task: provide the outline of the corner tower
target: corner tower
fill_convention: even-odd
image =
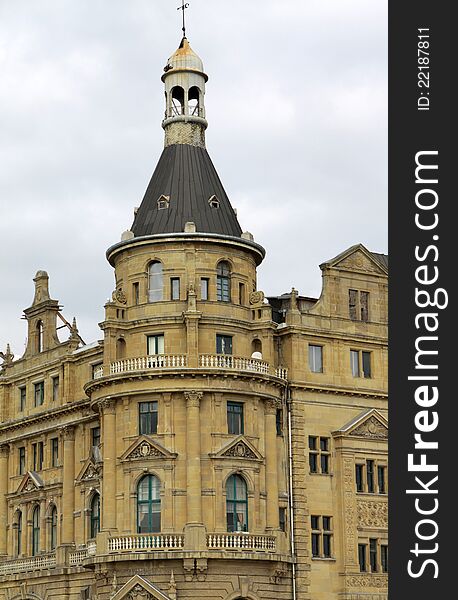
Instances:
[[[103,366],[98,368],[85,388],[93,408],[101,415],[103,467],[101,498],[101,530],[97,538],[97,553],[113,565],[119,585],[127,584],[132,552],[142,561],[150,582],[166,591],[171,572],[179,600],[194,597],[188,581],[214,599],[255,597],[255,590],[263,588],[263,600],[291,598],[289,571],[291,560],[288,510],[287,437],[283,425],[287,379],[274,344],[276,325],[263,293],[257,289],[256,269],[264,257],[264,249],[242,230],[205,146],[206,120],[204,102],[206,76],[203,65],[184,36],[177,51],[169,59],[162,77],[166,93],[165,146],[131,227],[106,254],[115,272],[115,290],[105,309]]]

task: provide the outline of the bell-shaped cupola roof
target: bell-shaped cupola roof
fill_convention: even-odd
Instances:
[[[184,232],[185,224],[193,221],[197,233],[210,233],[239,238],[243,232],[214,166],[206,149],[205,134],[208,124],[206,118],[204,98],[207,78],[201,58],[191,49],[188,39],[184,36],[177,50],[167,61],[162,78],[165,86],[166,108],[162,126],[165,133],[165,147],[154,172],[131,228],[135,237]]]

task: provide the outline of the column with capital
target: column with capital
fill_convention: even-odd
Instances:
[[[277,406],[275,402],[271,400],[265,400],[264,404],[265,408],[265,441],[266,483],[267,502],[266,519],[266,523],[267,529],[274,530],[279,530],[278,487],[277,458],[277,447],[276,416]]]
[[[102,438],[103,442],[102,452],[103,456],[102,508],[101,515],[102,531],[110,531],[116,529],[116,429],[116,399],[105,400],[101,404],[101,408],[103,420]]]
[[[62,545],[69,545],[74,544],[74,521],[75,499],[75,489],[74,485],[75,473],[75,428],[71,426],[66,426],[60,431],[63,439],[63,489],[62,502],[63,506],[62,515],[63,516],[61,537]]]
[[[9,447],[3,444],[0,448],[0,556],[7,555],[7,535],[8,509],[8,505],[6,495],[8,492],[8,483],[9,471],[8,467],[9,453]]]

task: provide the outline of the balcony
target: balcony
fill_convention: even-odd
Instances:
[[[182,550],[184,546],[184,534],[149,534],[147,535],[138,535],[110,537],[108,540],[108,553],[139,552],[145,553],[146,552],[168,551],[175,550]]]
[[[276,552],[276,539],[274,536],[262,535],[253,535],[246,533],[230,533],[226,534],[207,534],[207,547],[211,550],[236,550],[244,552]]]
[[[37,571],[54,568],[57,566],[56,552],[54,552],[49,554],[26,558],[11,560],[0,564],[0,576],[3,576],[15,573],[21,573]]]
[[[94,373],[94,381],[106,376],[143,372],[159,373],[165,370],[179,370],[188,368],[188,358],[186,354],[160,354],[141,357],[123,359],[111,363],[107,374],[102,366],[98,366]],[[260,359],[239,357],[231,355],[213,354],[200,354],[198,358],[198,369],[213,370],[222,370],[237,373],[243,373],[264,374],[276,377],[283,380],[287,380],[287,369],[280,367],[273,367],[268,363]]]

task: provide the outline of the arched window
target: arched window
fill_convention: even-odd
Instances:
[[[98,532],[100,532],[100,494],[95,494],[92,499],[91,503],[90,526],[90,538],[93,539],[95,538]]]
[[[32,556],[37,556],[40,551],[40,507],[36,506],[33,511],[32,520]]]
[[[176,116],[184,114],[184,90],[181,86],[177,86],[172,89],[171,94],[171,116]]]
[[[57,548],[57,528],[58,520],[57,509],[54,505],[51,512],[50,529],[50,550],[53,551]]]
[[[155,261],[150,264],[149,269],[149,302],[163,301],[163,270],[161,262]]]
[[[228,478],[226,486],[226,505],[227,529],[229,532],[242,531],[248,531],[248,503],[247,486],[245,480],[239,474],[234,474]]]
[[[38,322],[36,327],[37,331],[37,352],[42,352],[43,350],[43,342],[44,332],[43,323],[40,319]]]
[[[16,541],[16,553],[19,557],[22,553],[22,531],[23,527],[22,522],[22,512],[18,510],[17,515],[17,520]]]
[[[148,533],[159,532],[161,528],[161,511],[160,488],[160,481],[155,475],[147,475],[140,480],[137,490],[137,513],[138,533]]]
[[[189,115],[192,116],[201,116],[200,105],[200,88],[194,86],[189,89],[188,95],[188,99]]]
[[[122,338],[118,338],[116,344],[116,358],[120,360],[121,359],[125,358],[126,354],[126,343],[124,339]]]
[[[231,273],[230,264],[225,261],[221,261],[217,267],[217,300],[224,302],[230,302],[231,296],[230,291],[231,283],[231,279],[230,277]]]

